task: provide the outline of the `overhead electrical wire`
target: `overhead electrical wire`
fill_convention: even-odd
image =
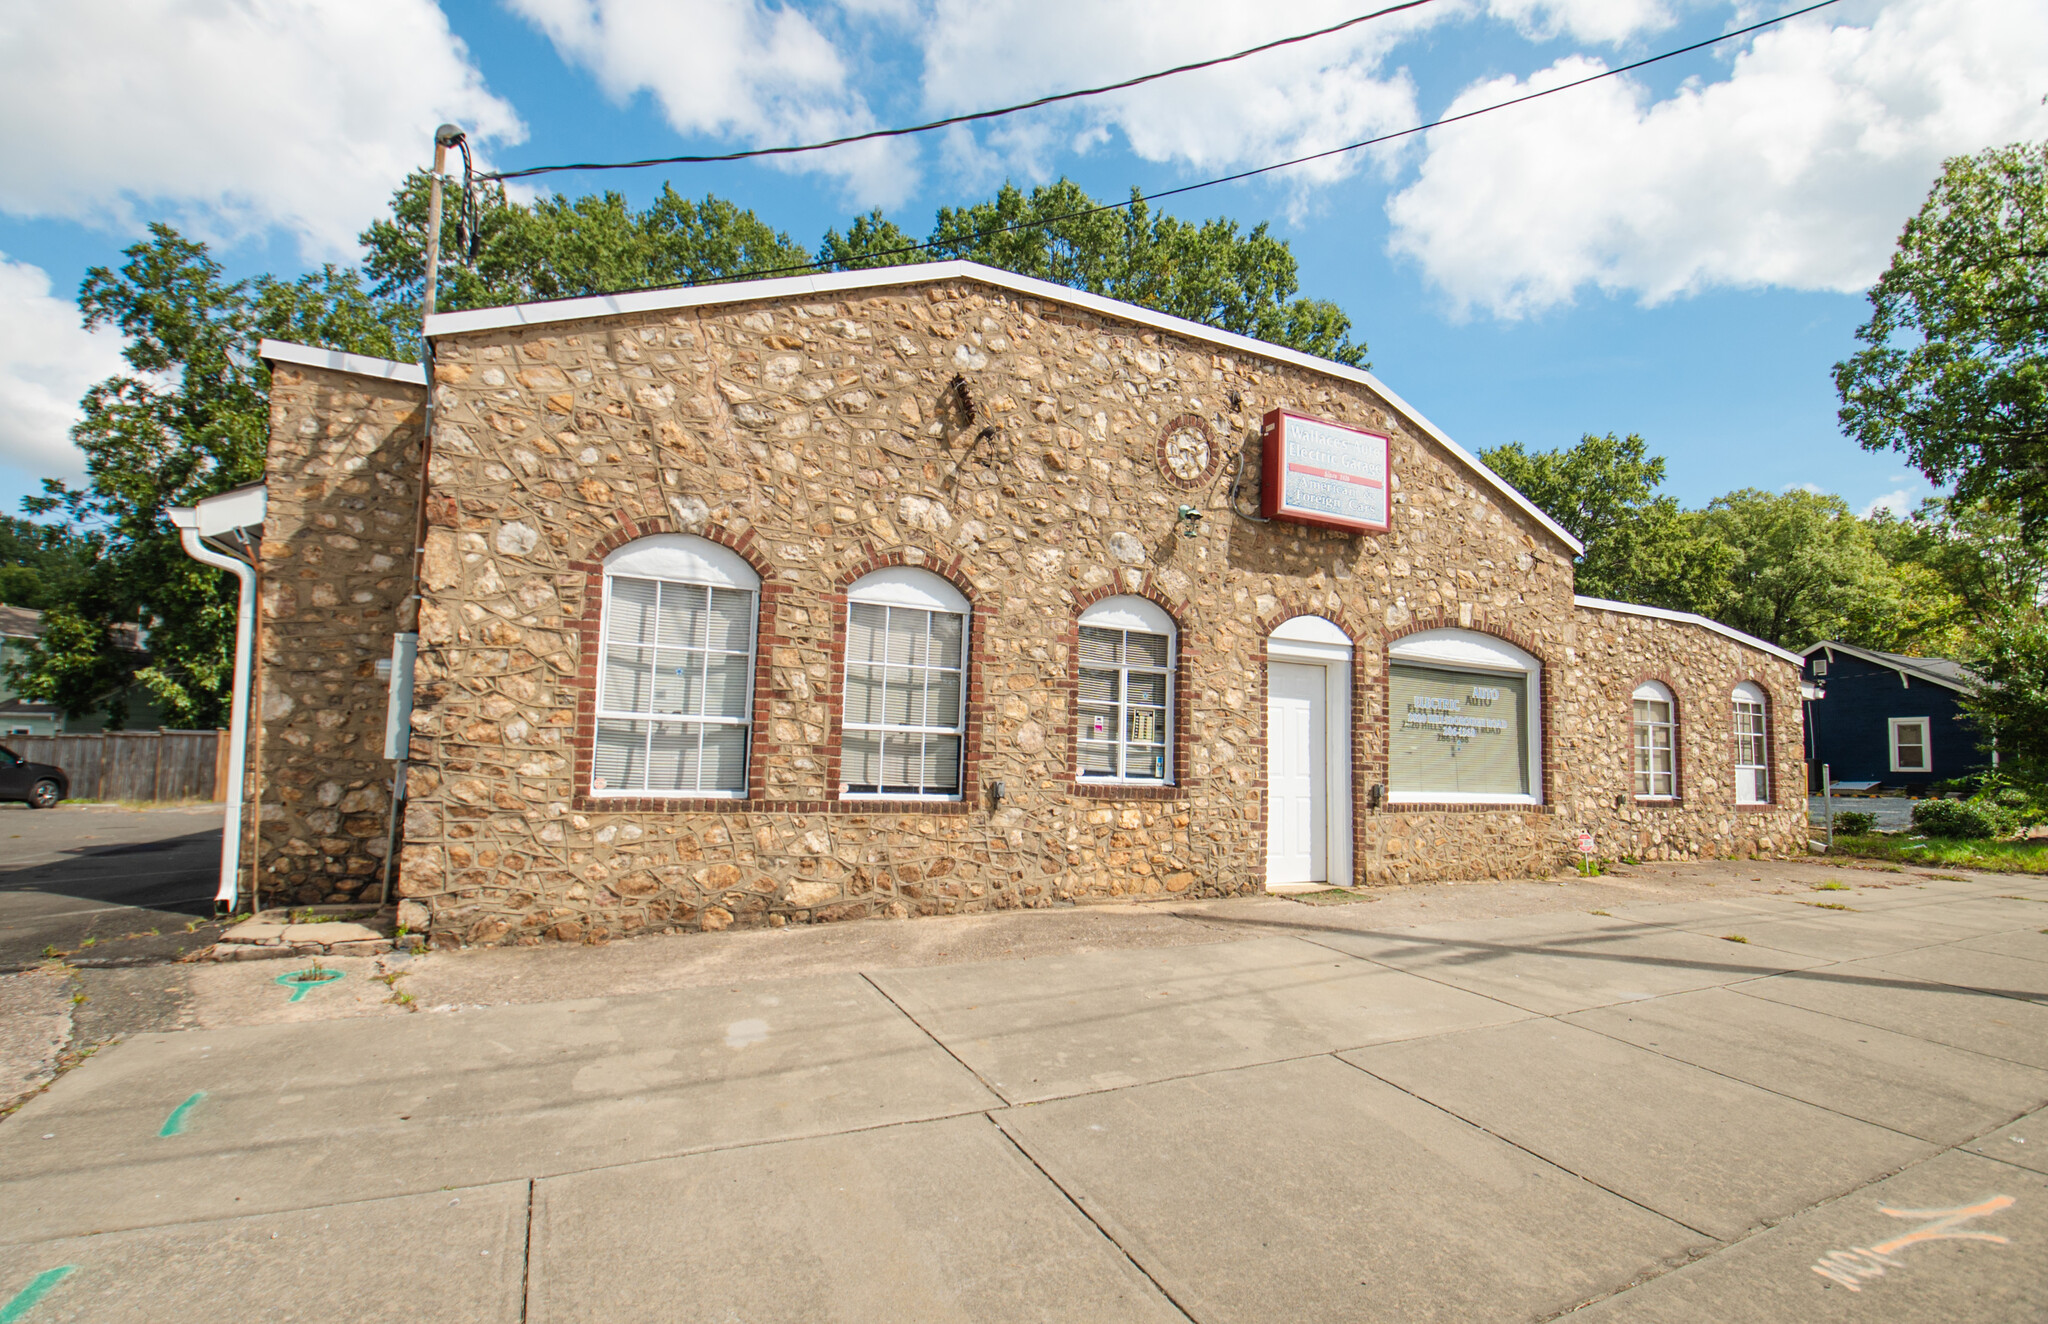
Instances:
[[[476,177],[485,181],[503,181],[559,172],[631,169],[660,165],[721,163],[774,156],[815,152],[862,142],[914,135],[957,125],[994,119],[1058,103],[1108,94],[1181,74],[1198,71],[1245,59],[1257,54],[1327,36],[1370,21],[1430,4],[1435,0],[1406,0],[1402,2],[1313,31],[1264,43],[1226,56],[1190,63],[1101,86],[1054,94],[1010,106],[958,115],[916,125],[868,131],[816,143],[741,150],[727,153],[684,155],[611,163],[574,163],[486,173]]]
[[[1840,0],[1820,0],[1816,3],[1684,46],[1559,85],[1358,142],[1118,202],[1103,204],[1054,217],[1019,221],[962,236],[861,253],[854,259],[865,266],[875,259],[898,257],[1032,229],[1045,228],[1155,200],[1201,190],[1348,153],[1548,97],[1728,41],[1836,4]],[[819,261],[738,273],[737,279],[752,280],[817,270],[836,264]],[[637,287],[570,297],[600,297],[637,291]],[[681,289],[704,282],[690,282]]]

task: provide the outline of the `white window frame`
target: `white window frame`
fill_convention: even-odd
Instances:
[[[1636,800],[1650,802],[1672,801],[1679,798],[1679,763],[1677,739],[1677,704],[1669,688],[1657,681],[1644,681],[1631,695],[1631,782]],[[1654,735],[1659,728],[1665,733],[1670,765],[1668,773],[1669,789],[1661,792],[1655,790],[1657,774],[1654,769],[1638,766],[1644,753],[1655,751]],[[1666,720],[1646,722],[1636,715],[1634,705],[1641,702],[1662,703],[1666,709]],[[1647,730],[1652,740],[1646,745],[1643,738]],[[1651,790],[1643,790],[1645,777]]]
[[[1525,676],[1528,702],[1526,715],[1528,763],[1525,773],[1531,792],[1523,794],[1394,790],[1389,758],[1389,803],[1498,804],[1508,806],[1543,804],[1542,665],[1539,659],[1506,641],[1477,631],[1448,627],[1415,633],[1398,640],[1388,648],[1388,662],[1462,672],[1485,672]]]
[[[850,641],[852,608],[858,604],[957,615],[962,619],[958,725],[950,727],[930,726],[905,727],[845,721],[845,699],[849,686],[850,655],[843,653],[839,660],[841,691],[840,774],[837,798],[850,801],[929,802],[960,802],[966,794],[967,717],[972,663],[973,613],[971,603],[958,589],[934,572],[902,565],[873,572],[850,585],[847,592],[848,636]],[[892,791],[848,791],[845,762],[847,734],[867,730],[883,736],[890,732],[957,736],[961,762],[956,774],[957,791],[949,793],[908,793]]]
[[[591,734],[591,782],[588,793],[594,798],[667,799],[745,799],[751,777],[761,576],[739,554],[710,541],[688,535],[660,534],[639,539],[613,551],[605,560],[598,636],[599,642]],[[613,582],[622,578],[648,580],[685,587],[743,591],[749,594],[746,688],[748,716],[740,719],[695,715],[663,715],[605,709],[604,679],[609,657]],[[746,732],[739,789],[677,789],[597,787],[596,782],[599,728],[606,720],[647,722],[651,725],[664,720],[738,726]]]
[[[1117,595],[1090,605],[1077,620],[1075,671],[1077,687],[1080,670],[1113,670],[1118,676],[1118,700],[1114,703],[1116,736],[1109,742],[1115,750],[1119,772],[1113,776],[1082,776],[1080,754],[1082,739],[1079,702],[1077,698],[1073,756],[1075,783],[1085,786],[1175,786],[1177,771],[1174,760],[1175,702],[1177,696],[1178,630],[1170,615],[1150,600],[1133,595]],[[1078,629],[1097,629],[1165,636],[1167,643],[1163,729],[1163,777],[1131,776],[1125,766],[1129,742],[1124,733],[1128,708],[1129,678],[1132,671],[1156,675],[1159,669],[1148,666],[1132,667],[1127,660],[1112,668],[1081,662],[1078,650]]]
[[[1897,717],[1888,719],[1888,746],[1890,771],[1932,775],[1931,738],[1931,717],[1916,717]],[[1900,744],[1899,731],[1901,727],[1918,725],[1921,735],[1920,745],[1922,761],[1919,767],[1908,767],[1901,764],[1899,757]]]
[[[1771,707],[1768,694],[1759,686],[1751,682],[1741,682],[1731,693],[1730,759],[1733,799],[1738,806],[1759,806],[1773,804],[1772,743],[1770,737]],[[1754,799],[1743,796],[1743,769],[1756,769],[1759,793]],[[1741,744],[1746,739],[1755,739],[1757,746],[1757,763],[1741,762]],[[1755,709],[1760,730],[1754,732],[1741,729],[1740,723],[1750,708]]]

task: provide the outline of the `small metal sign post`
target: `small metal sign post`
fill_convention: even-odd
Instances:
[[[1581,870],[1582,876],[1592,876],[1592,856],[1595,846],[1595,842],[1593,834],[1589,832],[1581,832],[1578,836],[1578,849],[1582,856]]]
[[[1832,850],[1834,829],[1833,822],[1831,779],[1831,765],[1823,764],[1821,772],[1822,776],[1826,845],[1828,849]]]

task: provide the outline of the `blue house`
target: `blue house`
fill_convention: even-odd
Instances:
[[[1933,782],[1965,776],[1990,762],[1979,746],[1978,734],[1959,710],[1958,699],[1973,687],[1973,678],[1963,665],[1950,659],[1912,657],[1852,646],[1836,641],[1821,641],[1803,650],[1806,662],[1803,679],[1822,696],[1806,701],[1807,756],[1817,791],[1820,765],[1829,765],[1834,784],[1868,782],[1918,792]]]

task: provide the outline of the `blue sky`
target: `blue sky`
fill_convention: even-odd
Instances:
[[[1384,380],[1468,447],[1568,445],[1585,431],[1640,432],[1670,463],[1669,490],[1693,505],[1736,487],[1819,486],[1862,508],[1883,500],[1907,507],[1929,488],[1893,456],[1864,454],[1838,433],[1829,369],[1853,347],[1863,294],[1945,157],[2048,132],[2048,9],[2016,0],[1848,0],[1777,30],[1354,157],[1169,199],[1173,214],[1271,223],[1299,255],[1303,291],[1343,305]],[[503,167],[768,145],[967,111],[1224,53],[1364,12],[1333,0],[1257,7],[1207,0],[1116,5],[1068,0],[865,0],[776,6],[749,0],[221,0],[176,12],[145,3],[62,6],[0,0],[0,116],[15,127],[0,153],[0,504],[9,510],[45,476],[77,476],[63,427],[82,385],[115,367],[110,336],[86,337],[68,305],[87,266],[111,262],[155,218],[207,237],[232,273],[285,272],[353,256],[351,241],[445,118],[470,126],[487,161]],[[1101,198],[1160,190],[1387,131],[1637,59],[1782,11],[1781,7],[1668,0],[1436,0],[1421,9],[1213,72],[983,127],[775,165],[741,164],[549,179],[570,194],[611,187],[643,202],[663,184],[737,200],[804,244],[876,204],[919,234],[936,208],[1067,175]]]

